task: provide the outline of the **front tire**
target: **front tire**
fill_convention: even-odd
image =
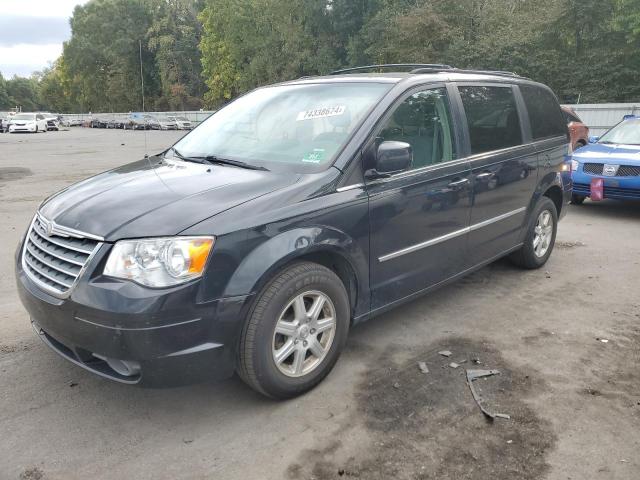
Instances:
[[[558,220],[558,216],[556,207],[553,201],[547,197],[543,196],[538,201],[532,213],[523,246],[517,251],[510,256],[510,260],[515,264],[520,267],[528,269],[536,269],[541,267],[545,264],[552,253],[557,232]]]
[[[348,295],[341,280],[334,272],[319,264],[304,262],[294,264],[275,276],[259,295],[254,308],[242,332],[239,349],[238,374],[251,388],[271,398],[282,399],[295,397],[312,389],[326,377],[335,364],[346,342],[350,320]]]

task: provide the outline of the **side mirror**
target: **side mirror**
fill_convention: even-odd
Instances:
[[[413,153],[411,145],[405,142],[393,141],[383,141],[377,148],[374,168],[367,171],[365,176],[372,177],[387,177],[393,174],[407,170],[411,167],[413,160]]]
[[[599,141],[600,137],[598,136],[589,136],[588,140],[590,144],[597,143]]]

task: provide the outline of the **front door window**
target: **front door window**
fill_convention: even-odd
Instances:
[[[410,96],[402,102],[388,120],[379,135],[383,141],[399,141],[407,143],[412,146],[414,158],[411,169],[416,169],[449,161],[457,158],[449,103],[445,88],[437,88],[419,92]]]

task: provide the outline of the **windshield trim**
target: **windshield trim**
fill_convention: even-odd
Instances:
[[[286,82],[258,87],[242,94],[222,106],[202,121],[186,135],[179,139],[171,146],[170,150],[183,140],[203,126],[207,121],[227,107],[250,94],[258,91],[276,87],[295,87],[330,84],[343,85],[366,84],[377,84],[384,85],[388,88],[382,90],[380,95],[363,114],[360,120],[356,123],[351,131],[334,154],[331,160],[321,164],[305,164],[304,173],[319,173],[334,167],[341,171],[335,164],[340,160],[344,152],[363,127],[376,108],[393,90],[397,82],[372,81],[360,79],[356,81],[344,81],[352,79],[329,79],[325,82],[318,82],[298,83]],[[295,167],[300,166],[292,163],[261,161],[252,159],[240,158],[228,154],[222,155],[211,154],[214,156],[219,156],[249,164],[258,167],[268,167],[269,171],[300,173]]]

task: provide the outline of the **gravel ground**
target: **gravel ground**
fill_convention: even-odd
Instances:
[[[235,378],[222,383],[163,390],[145,390],[104,381],[59,358],[37,339],[14,290],[13,251],[40,201],[49,194],[90,175],[140,158],[145,151],[156,152],[176,141],[181,132],[147,132],[143,132],[77,129],[33,135],[0,135],[0,363],[0,479],[289,479],[563,479],[640,479],[640,295],[640,204],[592,203],[570,208],[560,227],[555,251],[545,269],[524,272],[501,260],[456,283],[353,329],[346,350],[331,375],[315,391],[293,401],[275,402],[259,397]],[[496,368],[502,374],[474,382],[490,409],[511,415],[488,423],[475,404],[465,380],[465,368]],[[423,373],[416,364],[424,360],[430,373]],[[448,358],[437,353],[443,349],[453,352]]]

